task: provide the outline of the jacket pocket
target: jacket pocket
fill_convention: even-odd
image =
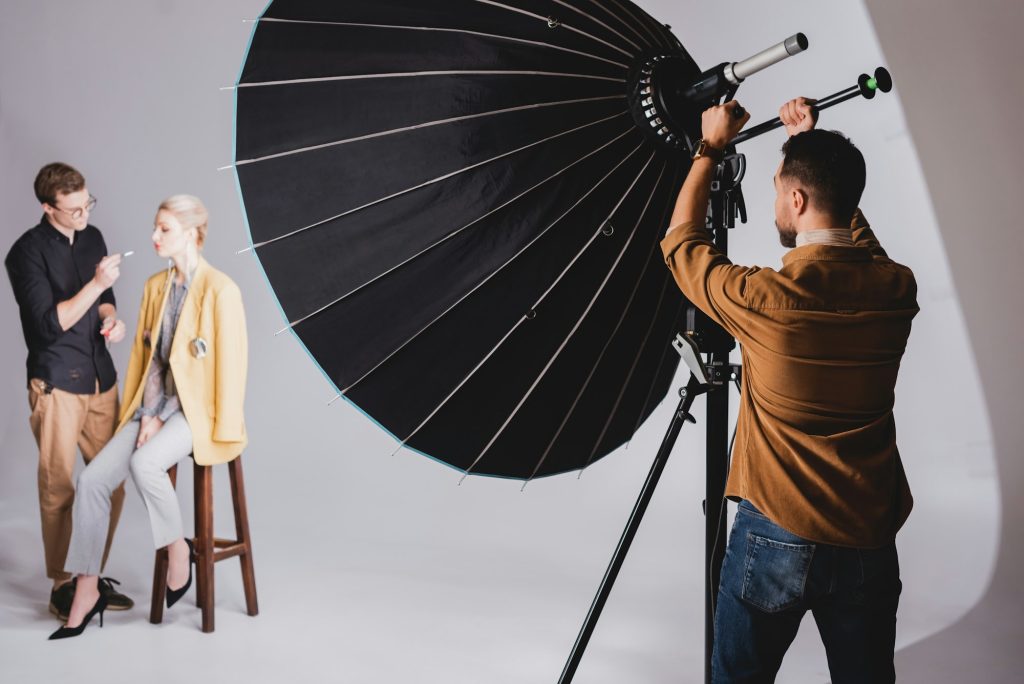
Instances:
[[[792,544],[780,542],[748,532],[744,576],[741,597],[748,603],[766,612],[772,613],[781,612],[798,604],[802,599],[814,550],[814,544]]]

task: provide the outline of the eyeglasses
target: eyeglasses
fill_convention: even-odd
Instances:
[[[97,200],[94,196],[90,195],[88,200],[85,206],[74,209],[66,209],[50,205],[55,209],[71,216],[74,221],[82,217],[84,213],[92,211],[97,204]]]

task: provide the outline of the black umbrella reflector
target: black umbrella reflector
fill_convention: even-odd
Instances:
[[[527,479],[583,468],[629,439],[669,389],[678,359],[669,343],[683,322],[683,301],[663,265],[658,244],[689,160],[659,142],[660,134],[635,106],[646,66],[655,57],[670,59],[680,73],[701,73],[668,29],[626,0],[444,0],[370,0],[352,1],[276,0],[257,21],[236,92],[235,167],[254,249],[292,330],[337,390],[406,446],[468,473]]]

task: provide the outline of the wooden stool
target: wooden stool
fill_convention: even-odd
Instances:
[[[240,455],[228,463],[237,540],[215,539],[213,523],[213,490],[212,467],[194,463],[195,556],[196,605],[202,609],[202,632],[207,633],[214,632],[214,563],[238,556],[240,561],[247,614],[253,616],[258,614],[257,599],[241,459]],[[165,599],[168,556],[166,547],[156,551],[150,621],[158,625],[162,620]],[[168,470],[172,486],[176,485],[177,465]]]

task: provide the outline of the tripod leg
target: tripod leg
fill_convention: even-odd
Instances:
[[[688,420],[692,420],[688,412],[696,396],[704,390],[699,381],[691,374],[688,384],[680,393],[681,398],[665,436],[653,463],[605,574],[559,680],[559,684],[569,684],[572,680],[616,578],[659,480],[683,424]]]

